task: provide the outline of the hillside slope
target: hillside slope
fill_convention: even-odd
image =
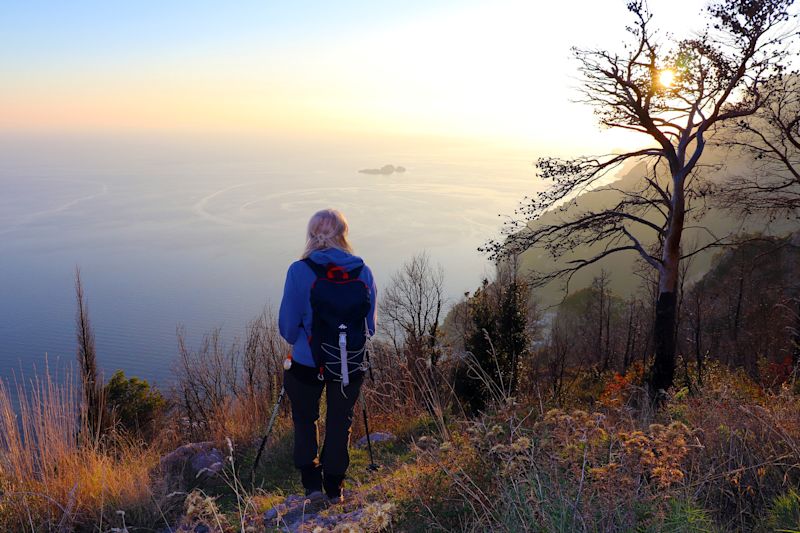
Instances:
[[[740,215],[722,210],[711,203],[703,205],[696,201],[688,215],[683,240],[685,253],[708,244],[713,240],[712,234],[719,237],[747,234],[783,235],[800,229],[800,223],[796,220],[781,220],[770,222],[764,218],[754,217],[743,219]],[[643,165],[636,165],[623,170],[619,179],[580,195],[563,209],[553,209],[528,225],[533,228],[568,220],[583,212],[600,210],[615,205],[623,196],[621,191],[632,191],[642,187]],[[611,255],[575,274],[569,285],[570,292],[586,287],[603,269],[611,273],[611,287],[618,295],[629,296],[637,290],[640,280],[635,274],[639,255],[634,250]],[[734,158],[725,148],[708,146],[703,161],[704,167],[694,179],[707,181],[716,185],[722,185],[727,178],[748,172],[748,160]],[[549,272],[570,259],[589,257],[602,250],[607,240],[591,246],[580,246],[564,256],[557,263],[546,250],[534,248],[523,253],[520,258],[520,272],[524,275],[535,272]],[[719,249],[713,248],[695,255],[687,273],[689,281],[696,280],[709,269],[712,259]],[[565,287],[562,281],[556,280],[537,290],[538,301],[547,307],[562,300],[565,294]],[[632,233],[647,247],[656,244],[655,232],[630,227]],[[655,212],[646,218],[660,225],[664,219]]]

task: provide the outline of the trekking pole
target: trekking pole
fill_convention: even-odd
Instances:
[[[367,470],[372,472],[376,471],[380,468],[374,461],[374,457],[371,442],[370,431],[369,431],[367,411],[366,402],[366,398],[363,390],[361,395],[362,403],[362,408],[364,424],[366,434],[368,450],[370,459],[370,463],[367,468]]]
[[[280,405],[285,393],[285,388],[282,387],[275,405],[272,412],[265,434],[260,444],[252,469],[250,477],[250,482],[251,486],[254,486],[255,479],[255,475],[261,456],[277,417]]]
[[[368,471],[376,471],[380,468],[374,461],[374,457],[371,442],[371,438],[368,423],[366,397],[366,393],[363,387],[363,381],[361,394],[364,425],[367,439],[367,443],[370,460],[370,464],[368,466]],[[367,342],[365,348],[365,356],[366,364],[370,379],[370,382],[374,383],[374,378],[369,354],[370,342],[371,338],[369,334],[369,328],[365,318],[365,323],[367,335]]]

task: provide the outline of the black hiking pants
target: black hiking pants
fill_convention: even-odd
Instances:
[[[300,470],[303,484],[307,493],[322,489],[323,479],[325,491],[330,496],[338,496],[349,462],[349,441],[355,403],[358,399],[363,378],[363,372],[358,372],[351,375],[349,384],[342,391],[341,382],[327,382],[316,379],[316,369],[295,363],[290,370],[284,372],[284,388],[290,400],[294,430],[294,448],[293,457],[295,466]],[[318,459],[318,433],[319,405],[323,387],[326,391],[327,409],[325,423],[325,437],[321,453]]]

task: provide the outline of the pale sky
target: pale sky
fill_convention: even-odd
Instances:
[[[575,103],[576,70],[569,51],[571,45],[619,48],[629,21],[623,0],[533,2],[508,0],[485,1],[407,0],[384,2],[240,1],[236,2],[188,1],[27,0],[0,4],[0,131],[5,133],[56,132],[235,132],[244,134],[327,135],[430,135],[465,137],[497,143],[533,144],[551,150],[567,146],[620,145],[626,137],[598,130],[590,110]],[[703,26],[699,13],[706,2],[699,0],[650,0],[656,25],[679,35]]]

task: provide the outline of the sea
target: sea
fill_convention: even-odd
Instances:
[[[95,338],[100,369],[107,379],[117,368],[166,389],[172,384],[177,354],[176,328],[183,328],[191,346],[197,345],[205,334],[219,327],[227,344],[243,334],[247,323],[266,309],[278,310],[287,266],[301,254],[308,219],[318,208],[335,207],[345,213],[350,223],[352,244],[376,275],[379,295],[405,261],[423,252],[444,269],[446,294],[451,305],[492,273],[492,264],[476,248],[499,235],[501,227],[524,197],[542,189],[532,166],[535,149],[515,149],[449,141],[314,139],[221,135],[210,137],[159,134],[135,136],[55,133],[0,135],[0,380],[26,382],[48,369],[56,378],[76,364],[75,275],[79,268]],[[358,172],[391,164],[405,167],[405,172],[388,175]]]

